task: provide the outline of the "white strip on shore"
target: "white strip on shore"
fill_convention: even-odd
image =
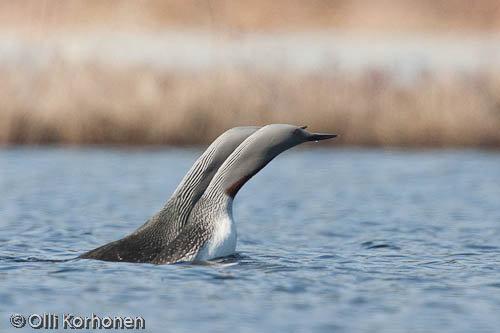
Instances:
[[[311,72],[334,68],[345,70],[379,69],[400,74],[412,74],[421,70],[458,71],[496,70],[500,68],[500,34],[433,35],[427,34],[358,34],[336,31],[260,34],[235,34],[185,30],[158,32],[128,32],[124,31],[106,32],[96,30],[84,33],[59,34],[40,37],[30,37],[6,31],[0,31],[0,66],[42,67],[60,61],[75,64],[94,62],[117,66],[151,66],[156,68],[189,70],[251,68],[270,70],[289,70]]]

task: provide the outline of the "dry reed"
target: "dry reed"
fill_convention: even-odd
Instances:
[[[198,29],[219,29],[235,31],[263,31],[281,29],[323,29],[328,28],[378,30],[397,32],[412,30],[425,30],[449,32],[459,30],[500,30],[500,2],[496,0],[374,0],[370,1],[362,0],[252,0],[150,0],[144,1],[124,0],[16,0],[0,2],[0,27],[7,27],[34,33],[46,33],[53,30],[86,27],[110,29],[122,28],[163,29],[175,26],[194,27]]]
[[[412,82],[401,84],[382,72],[370,71],[355,75],[333,70],[312,74],[301,74],[289,72],[268,72],[248,69],[218,70],[195,73],[176,71],[158,71],[146,67],[124,68],[86,64],[77,66],[62,64],[37,70],[24,70],[17,68],[0,68],[0,144],[38,144],[57,143],[80,144],[188,144],[207,143],[227,128],[239,125],[277,123],[308,124],[314,131],[330,131],[340,133],[342,137],[333,144],[365,146],[500,147],[500,77],[494,73],[460,74],[441,76],[423,74]]]

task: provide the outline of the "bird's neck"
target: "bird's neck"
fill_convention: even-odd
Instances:
[[[213,143],[193,165],[186,175],[184,177],[172,195],[171,201],[181,201],[186,205],[192,207],[198,200],[202,196],[210,181],[214,172],[215,172],[213,164],[213,157],[216,151],[216,142]]]
[[[252,136],[241,144],[227,159],[218,170],[205,192],[203,196],[211,197],[227,197],[233,199],[244,184],[270,162],[274,157],[254,142]]]

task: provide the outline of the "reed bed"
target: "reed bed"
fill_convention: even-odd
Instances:
[[[0,2],[0,27],[11,27],[33,33],[45,33],[59,29],[95,27],[110,29],[120,28],[161,29],[177,26],[194,27],[198,29],[218,29],[234,31],[248,31],[327,29],[331,28],[350,29],[386,30],[392,32],[413,30],[450,31],[463,30],[498,31],[500,27],[500,4],[498,0],[374,0],[370,1],[362,0],[252,0],[149,0],[143,1],[123,0],[12,0]]]
[[[76,65],[60,63],[56,65],[38,69],[0,68],[0,144],[79,144],[174,145],[206,144],[227,128],[240,125],[278,123],[307,124],[315,131],[336,132],[342,136],[330,144],[358,146],[445,147],[500,147],[500,73],[490,73],[434,75],[424,72],[410,82],[400,82],[384,72],[369,70],[356,74],[331,69],[316,73],[301,74],[290,71],[266,71],[248,68],[196,72],[154,69],[146,67],[123,68],[91,63]]]

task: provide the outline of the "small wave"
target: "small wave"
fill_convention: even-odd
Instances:
[[[395,250],[400,250],[401,248],[395,245],[386,243],[380,243],[376,241],[366,241],[368,242],[364,242],[360,245],[367,249],[383,249],[385,248]]]
[[[29,262],[49,262],[53,263],[60,262],[67,262],[73,260],[74,260],[74,258],[66,259],[48,259],[33,257],[25,257],[5,256],[0,256],[0,261],[11,262],[16,262],[20,263]]]

